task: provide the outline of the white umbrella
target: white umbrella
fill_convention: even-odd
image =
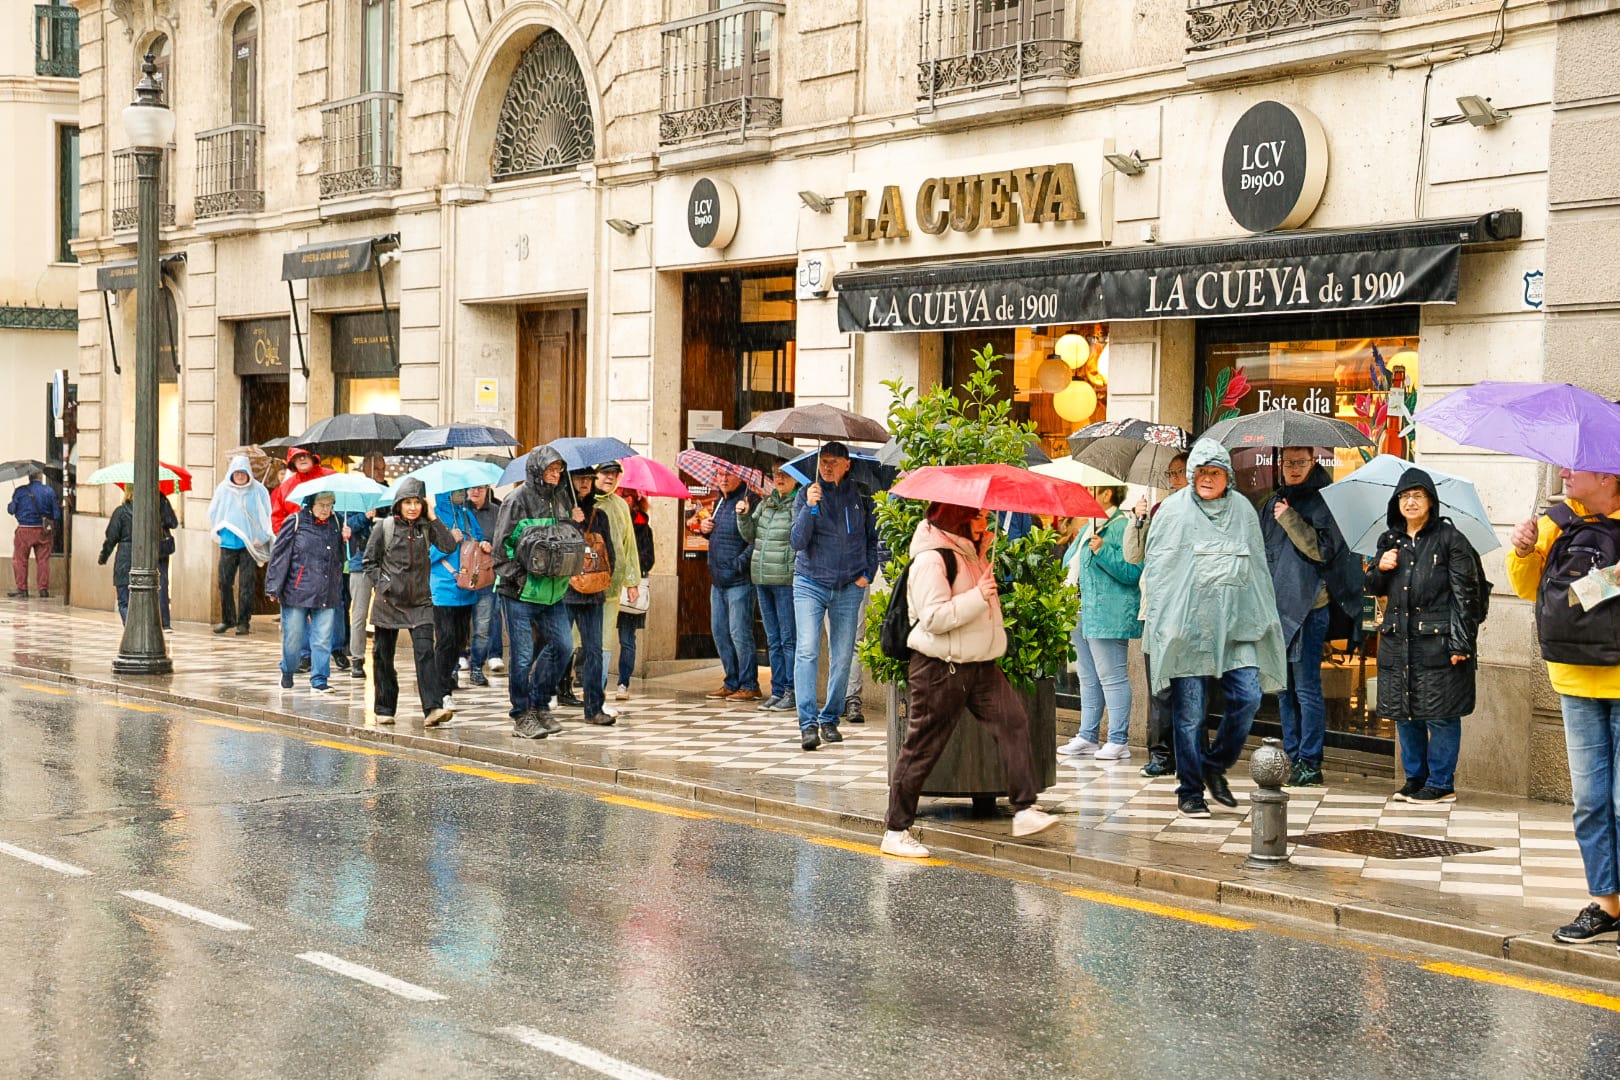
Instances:
[[[1353,551],[1370,557],[1376,554],[1378,538],[1389,528],[1387,518],[1389,500],[1398,490],[1401,475],[1409,468],[1419,467],[1431,477],[1440,500],[1439,514],[1450,519],[1479,554],[1502,546],[1472,482],[1458,476],[1413,463],[1384,453],[1376,457],[1347,477],[1322,489],[1320,494]]]

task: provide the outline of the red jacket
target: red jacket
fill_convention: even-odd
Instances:
[[[301,448],[289,448],[287,456],[288,473],[271,495],[271,525],[273,533],[279,534],[282,525],[288,516],[300,508],[287,501],[293,490],[301,484],[310,480],[332,474],[336,471],[320,464],[319,455]],[[299,474],[293,466],[293,459],[300,454],[309,454],[316,462],[308,473]]]

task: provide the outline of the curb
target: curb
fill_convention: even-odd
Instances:
[[[923,842],[940,852],[1014,864],[1020,868],[1213,904],[1235,912],[1279,915],[1346,932],[1374,934],[1540,968],[1548,972],[1620,983],[1620,956],[1605,942],[1595,948],[1555,944],[1548,929],[1455,918],[1416,903],[1409,906],[1309,889],[1288,890],[1283,876],[1291,870],[1205,871],[1149,865],[961,831],[940,823],[918,826]],[[397,747],[553,777],[575,779],[632,793],[674,799],[744,814],[876,838],[884,827],[880,816],[824,808],[636,770],[574,762],[530,752],[509,751],[399,731],[370,729],[263,708],[187,696],[157,687],[144,687],[0,661],[0,673],[40,682],[74,686],[120,698],[159,702],[207,713]]]

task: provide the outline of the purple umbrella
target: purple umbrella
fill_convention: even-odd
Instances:
[[[1620,405],[1571,384],[1486,381],[1457,391],[1416,412],[1413,419],[1465,445],[1496,450],[1577,470],[1620,473]]]

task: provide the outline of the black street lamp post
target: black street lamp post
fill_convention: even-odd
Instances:
[[[157,675],[173,672],[162,628],[159,607],[158,412],[158,311],[160,280],[158,241],[158,184],[162,153],[174,134],[175,114],[164,105],[152,53],[144,58],[143,77],[135,89],[135,101],[123,110],[123,120],[133,146],[138,188],[136,381],[133,528],[127,618],[118,656],[113,660],[113,671],[122,674]]]

